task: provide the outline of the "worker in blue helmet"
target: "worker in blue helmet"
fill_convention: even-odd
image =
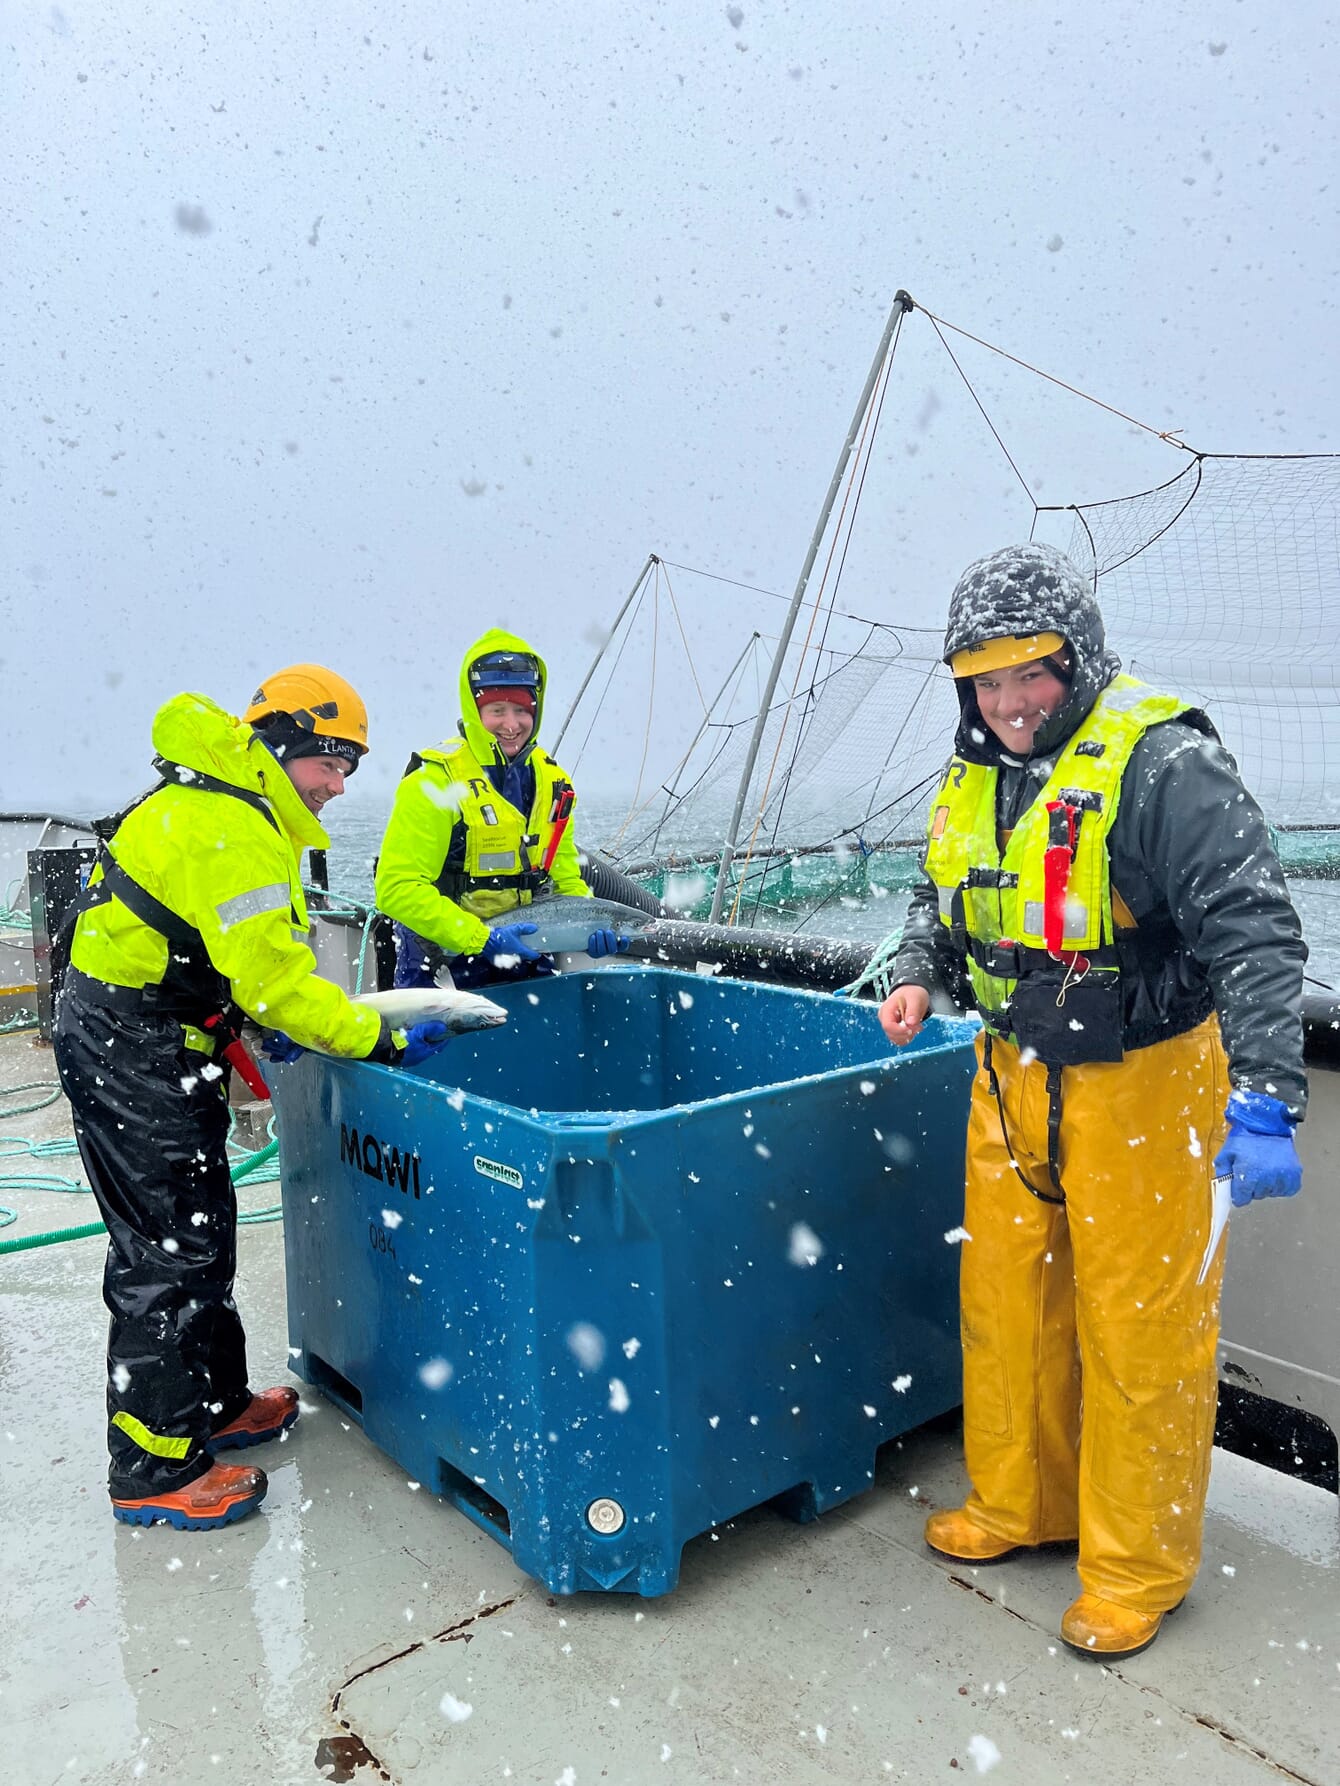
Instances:
[[[588,897],[571,821],[576,798],[568,775],[538,744],[547,679],[545,662],[523,638],[494,628],[468,649],[461,667],[459,732],[440,746],[414,753],[398,789],[380,851],[375,882],[377,906],[396,922],[396,986],[428,985],[445,965],[458,988],[552,973],[552,962],[527,941],[537,928],[524,911],[538,893]],[[588,940],[588,953],[598,958],[628,945],[611,930],[595,929]]]

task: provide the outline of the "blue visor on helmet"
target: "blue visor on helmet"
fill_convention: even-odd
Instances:
[[[529,653],[501,650],[484,654],[470,665],[468,679],[471,690],[502,686],[524,687],[538,692],[540,684],[538,660]]]

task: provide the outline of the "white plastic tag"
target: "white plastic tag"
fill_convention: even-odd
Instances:
[[[1204,1283],[1227,1225],[1231,1208],[1232,1174],[1214,1177],[1212,1184],[1212,1209],[1210,1233],[1196,1282],[1198,1286]]]

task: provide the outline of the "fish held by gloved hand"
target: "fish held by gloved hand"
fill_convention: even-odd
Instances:
[[[505,1024],[508,1014],[502,1006],[478,994],[449,987],[427,986],[420,988],[407,988],[357,995],[354,1002],[370,1005],[395,1029],[407,1029],[422,1022],[435,1020],[444,1023],[452,1034],[462,1034]]]
[[[622,903],[597,897],[555,896],[536,898],[519,914],[535,924],[537,931],[526,939],[536,951],[546,954],[587,952],[589,942],[596,932],[607,931],[622,939],[641,932],[655,921],[652,914]],[[615,952],[606,946],[605,953]]]

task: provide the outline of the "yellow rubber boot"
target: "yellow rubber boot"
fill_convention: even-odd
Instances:
[[[1060,1634],[1064,1643],[1079,1653],[1101,1661],[1133,1656],[1150,1646],[1158,1635],[1167,1613],[1146,1614],[1085,1592],[1068,1608],[1061,1621]]]
[[[965,1509],[937,1511],[928,1517],[924,1530],[924,1540],[930,1549],[951,1560],[969,1563],[988,1563],[1002,1560],[1017,1553],[1021,1546],[1007,1539],[1002,1540],[976,1523]]]

